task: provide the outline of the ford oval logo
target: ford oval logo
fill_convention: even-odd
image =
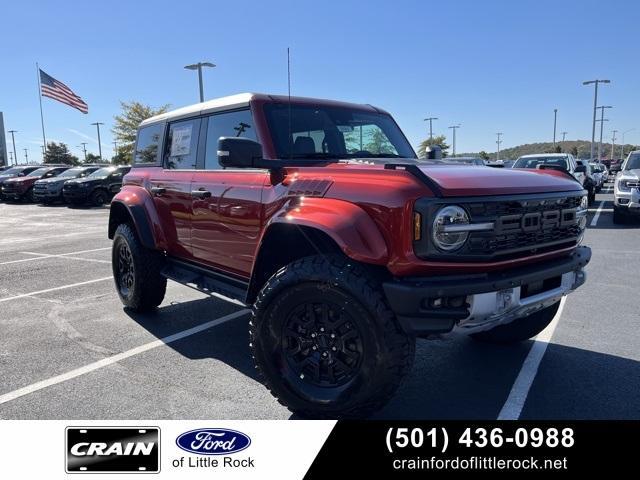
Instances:
[[[233,430],[217,428],[211,429],[197,429],[186,432],[177,437],[176,444],[183,450],[193,453],[203,455],[226,455],[238,452],[248,448],[251,443],[251,439],[244,433]]]

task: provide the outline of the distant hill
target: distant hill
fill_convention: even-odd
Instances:
[[[516,159],[522,155],[542,153],[551,153],[555,151],[552,142],[544,142],[540,143],[525,144],[509,148],[501,149],[500,154],[500,159]],[[558,142],[556,145],[562,149],[562,152],[577,153],[578,158],[590,158],[590,141],[582,140],[576,140],[570,141],[568,140],[564,142]],[[609,158],[611,151],[611,143],[603,143],[602,148],[602,158]],[[624,150],[625,157],[629,151],[637,148],[635,145],[626,144]],[[616,144],[615,149],[615,158],[619,158],[620,154],[620,146]],[[473,153],[460,153],[459,156],[479,156],[478,152]],[[492,160],[496,160],[496,152],[487,152]]]

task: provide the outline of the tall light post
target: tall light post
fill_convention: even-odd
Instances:
[[[556,132],[557,118],[557,114],[558,108],[554,109],[554,119],[553,138],[553,146],[555,149],[556,139]]]
[[[607,109],[612,108],[612,106],[599,106],[601,107],[596,107],[601,110],[600,127],[600,140],[598,146],[597,157],[597,161],[600,162],[601,160],[602,145],[603,133],[603,129],[604,121],[608,121],[608,119],[604,119],[604,110]]]
[[[611,153],[610,160],[613,161],[614,155],[615,142],[616,138],[616,133],[619,131],[614,129],[612,132],[612,140]]]
[[[90,125],[95,125],[97,129],[98,142],[99,150],[99,157],[101,161],[102,159],[101,144],[100,129],[100,125],[104,125],[104,123],[100,122],[95,122]]]
[[[564,131],[562,133],[561,131],[562,137],[562,143],[564,144],[566,136],[566,134],[569,132]]]
[[[86,164],[87,158],[87,150],[86,148],[87,142],[81,142],[81,145],[78,147],[81,147],[83,151],[84,155],[84,160]]]
[[[625,137],[626,133],[628,133],[635,130],[635,128],[631,128],[623,132],[622,134],[621,153],[620,158],[623,159],[624,157]]]
[[[13,152],[9,151],[9,164],[10,166],[13,162]]]
[[[190,70],[198,70],[199,87],[200,103],[204,102],[203,80],[202,73],[202,67],[208,67],[213,68],[217,65],[209,62],[200,62],[186,66],[183,68]]]
[[[502,142],[501,137],[503,134],[502,132],[498,132],[496,133],[497,139],[496,143],[497,145],[497,150],[496,161],[499,161],[500,159],[500,146]]]
[[[448,128],[453,130],[452,145],[452,156],[455,157],[456,153],[456,130],[462,126],[459,124],[457,125],[449,126]]]
[[[592,134],[590,155],[592,161],[594,158],[595,148],[595,138],[596,116],[597,99],[598,91],[598,83],[610,84],[610,80],[601,80],[595,79],[597,80],[584,81],[583,85],[595,84],[594,97],[593,121],[592,124]]]
[[[9,130],[9,133],[11,133],[13,149],[13,156],[16,166],[18,163],[18,157],[16,152],[15,139],[14,134],[18,132],[19,131],[13,130]]]
[[[431,139],[433,138],[432,125],[433,120],[438,120],[438,117],[428,117],[430,118],[425,118],[424,121],[429,121],[429,139]]]
[[[25,148],[23,149],[25,153],[25,161],[27,165],[28,163],[28,148]]]

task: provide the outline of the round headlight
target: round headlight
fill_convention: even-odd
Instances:
[[[468,237],[468,231],[457,231],[456,227],[464,226],[470,223],[469,218],[465,210],[458,206],[452,205],[441,208],[436,215],[433,224],[432,238],[436,246],[441,250],[450,252],[459,249],[466,241]]]

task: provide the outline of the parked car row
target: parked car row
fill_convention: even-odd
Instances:
[[[47,204],[62,202],[76,205],[85,204],[96,206],[107,204],[111,199],[121,188],[123,176],[128,173],[131,167],[95,164],[72,167],[67,165],[45,165],[15,166],[0,172],[0,199],[6,201],[16,201]]]

